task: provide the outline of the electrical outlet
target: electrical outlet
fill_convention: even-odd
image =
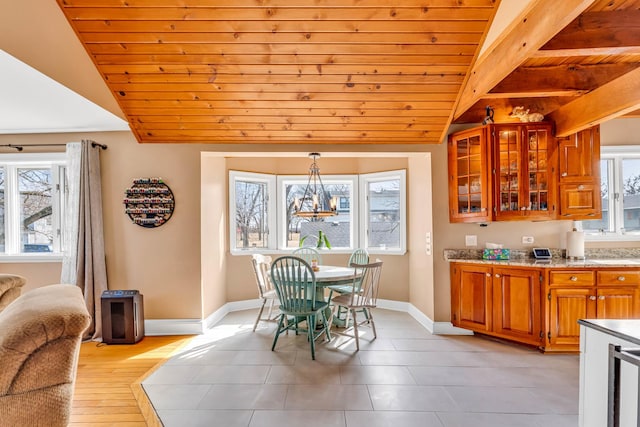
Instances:
[[[522,236],[522,244],[533,244],[534,242],[534,237],[532,236]]]
[[[477,246],[477,236],[475,235],[465,235],[465,246],[469,247],[470,246]]]

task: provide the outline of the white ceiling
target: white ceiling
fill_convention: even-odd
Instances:
[[[0,134],[43,133],[105,131],[117,131],[130,130],[127,122],[100,107],[5,52],[0,49],[0,110]]]

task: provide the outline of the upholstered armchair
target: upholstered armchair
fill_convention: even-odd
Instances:
[[[67,426],[69,421],[80,347],[83,331],[89,326],[90,318],[80,289],[74,285],[56,284],[35,289],[23,294],[0,312],[0,426]]]
[[[22,287],[26,284],[26,280],[24,277],[18,275],[8,274],[0,274],[0,311],[1,311],[20,295]]]

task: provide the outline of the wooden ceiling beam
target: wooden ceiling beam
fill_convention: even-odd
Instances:
[[[583,13],[544,45],[541,50],[587,49],[611,47],[617,48],[622,47],[640,47],[640,10],[626,9],[628,10],[593,12]]]
[[[568,64],[540,67],[521,67],[517,69],[495,87],[485,97],[505,97],[504,94],[531,93],[523,96],[537,96],[535,94],[560,92],[564,90],[568,93],[573,92],[580,94],[593,90],[602,85],[633,70],[640,65],[636,63],[613,63],[609,64],[586,65],[574,64]],[[524,95],[514,95],[511,97],[520,97]]]
[[[534,53],[530,58],[552,58],[575,57],[605,56],[626,55],[636,55],[640,54],[640,46],[621,46],[619,47],[604,47],[584,48],[540,50]]]
[[[587,128],[626,114],[640,108],[640,66],[634,70],[561,107],[550,114],[550,118],[556,123],[556,135],[561,138]]]
[[[593,4],[595,0],[564,0],[560,2],[556,0],[534,0],[521,16],[513,22],[499,39],[476,63],[463,90],[454,115],[457,118],[470,108],[483,96],[531,56],[561,30],[574,20],[581,13]]]

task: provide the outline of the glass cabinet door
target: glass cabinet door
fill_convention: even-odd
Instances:
[[[498,163],[495,174],[496,185],[495,194],[498,199],[496,203],[496,217],[503,219],[516,219],[524,216],[533,219],[550,219],[553,215],[551,208],[553,197],[550,180],[554,171],[551,167],[552,139],[549,125],[496,125],[492,135],[495,148],[494,155]]]
[[[480,220],[488,215],[487,202],[487,156],[484,135],[481,130],[460,135],[450,142],[450,161],[449,165],[451,182],[450,186],[450,220]]]
[[[547,145],[548,137],[546,129],[527,129],[525,135],[526,140],[525,143],[528,144],[528,199],[528,205],[527,209],[530,211],[547,211],[549,199],[548,196],[548,189],[549,185],[548,180],[549,175],[548,168],[548,149]]]
[[[516,212],[520,215],[521,205],[521,180],[522,164],[521,155],[522,151],[519,132],[518,128],[497,129],[495,136],[497,137],[497,147],[498,169],[497,173],[498,203],[497,210],[501,213]]]

